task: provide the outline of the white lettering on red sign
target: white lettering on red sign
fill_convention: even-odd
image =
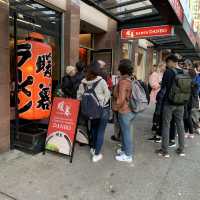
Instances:
[[[145,27],[140,28],[126,29],[122,30],[121,33],[121,38],[124,39],[129,39],[150,37],[164,36],[168,36],[173,35],[173,30],[174,30],[173,26],[167,25],[165,25],[163,26]]]

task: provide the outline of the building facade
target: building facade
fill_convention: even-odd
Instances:
[[[20,0],[0,0],[0,84],[0,99],[1,103],[0,108],[0,117],[1,121],[0,126],[0,152],[8,151],[11,147],[15,147],[16,138],[16,118],[20,116],[15,111],[19,110],[16,95],[17,91],[23,91],[23,93],[29,96],[30,90],[29,86],[23,84],[30,84],[30,79],[28,83],[26,80],[16,88],[16,84],[26,76],[19,77],[15,70],[19,68],[19,61],[16,62],[16,55],[20,54],[19,49],[15,44],[23,43],[24,41],[29,42],[30,40],[37,41],[42,39],[46,45],[51,49],[52,55],[52,88],[53,90],[60,86],[62,78],[65,73],[65,67],[68,65],[74,65],[77,61],[82,60],[87,64],[93,59],[104,59],[107,63],[109,72],[113,73],[113,66],[116,66],[119,58],[118,53],[119,38],[117,34],[117,22],[104,14],[98,10],[79,0],[32,0],[28,1]],[[21,51],[27,51],[31,49],[23,49]],[[42,63],[42,59],[41,62],[36,64],[38,66]],[[23,52],[23,56],[27,54]],[[32,41],[31,45],[35,44]]]
[[[190,2],[190,8],[194,19],[194,23],[193,27],[194,25],[194,30],[199,33],[200,33],[200,1],[198,0],[192,0],[188,1]]]
[[[42,125],[48,125],[48,119],[40,119],[41,113],[37,111],[38,116],[26,114],[26,116],[23,114],[36,106],[44,110],[48,109],[56,91],[60,88],[65,71],[66,65],[75,65],[77,61],[81,60],[88,64],[92,60],[104,60],[107,64],[107,69],[110,74],[116,74],[118,66],[119,60],[123,58],[127,58],[133,61],[135,68],[135,72],[138,79],[147,80],[149,73],[153,64],[157,64],[165,58],[165,52],[171,49],[186,56],[188,55],[187,48],[192,49],[197,46],[192,29],[184,16],[184,11],[179,0],[169,0],[166,5],[164,1],[150,0],[144,2],[124,0],[120,3],[119,1],[103,1],[89,0],[0,0],[0,103],[0,117],[1,121],[0,126],[0,153],[19,146],[19,132],[26,132],[24,128],[30,125],[34,127],[39,121]],[[152,27],[159,27],[164,24],[172,24],[174,32],[165,37],[143,37],[124,39],[120,38],[120,30],[130,28],[139,28],[147,26]],[[48,80],[49,85],[43,83],[39,83],[36,90],[32,87],[36,73],[43,73],[45,79],[39,78],[43,82],[48,75],[52,80]],[[165,15],[165,9],[169,10],[169,15]],[[194,55],[193,50],[189,55]],[[32,69],[33,65],[36,69]],[[30,99],[34,96],[34,100]],[[101,6],[98,5],[102,2]]]

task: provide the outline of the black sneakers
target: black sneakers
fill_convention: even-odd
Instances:
[[[156,154],[158,154],[158,156],[161,156],[165,158],[170,158],[170,154],[169,156],[168,152],[165,152],[161,149],[157,150],[156,149]]]
[[[118,139],[115,135],[112,135],[111,138],[112,141],[119,142],[121,141],[119,137]]]
[[[176,145],[175,141],[171,140],[169,143],[169,147],[172,148],[172,147],[176,147]]]
[[[178,148],[176,151],[177,154],[181,157],[185,157],[186,155],[184,151],[185,150],[182,150]]]

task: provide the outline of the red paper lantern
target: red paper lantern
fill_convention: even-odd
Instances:
[[[22,40],[18,41],[17,46],[17,62],[18,84],[18,104],[19,118],[30,120],[39,120],[44,119],[49,117],[51,108],[52,79],[52,50],[51,46],[41,41],[31,38],[28,40]]]

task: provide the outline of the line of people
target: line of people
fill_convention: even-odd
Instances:
[[[103,157],[102,153],[102,148],[104,140],[104,136],[105,132],[109,119],[110,111],[111,106],[116,114],[117,113],[118,117],[117,124],[119,124],[121,132],[121,148],[117,150],[116,159],[117,161],[132,162],[133,158],[133,140],[132,136],[133,128],[133,121],[137,115],[131,110],[129,103],[132,90],[132,84],[133,66],[131,60],[125,59],[121,60],[119,66],[120,78],[118,83],[112,93],[112,83],[111,78],[107,75],[106,70],[106,64],[102,61],[94,61],[88,66],[84,66],[82,62],[77,63],[76,67],[68,66],[66,69],[66,76],[63,78],[62,89],[65,97],[72,98],[76,98],[81,100],[81,118],[87,120],[87,124],[89,128],[90,148],[91,146],[90,152],[92,156],[92,161],[96,162],[100,161]],[[111,94],[113,94],[112,107],[111,104]]]
[[[89,133],[92,161],[97,162],[103,159],[102,150],[105,132],[109,119],[111,106],[114,114],[114,135],[110,138],[121,143],[121,148],[118,149],[115,157],[117,161],[131,163],[134,157],[133,136],[133,129],[134,123],[137,113],[131,106],[131,102],[133,99],[133,81],[137,79],[133,74],[133,65],[131,61],[127,59],[122,59],[119,64],[118,69],[120,73],[119,79],[117,84],[113,89],[111,78],[106,72],[106,64],[102,61],[93,61],[88,67],[80,62],[74,67],[69,66],[66,70],[67,74],[63,79],[62,89],[66,98],[78,98],[81,102],[81,118],[86,121],[88,127]],[[200,72],[200,65],[196,64],[194,68],[191,62],[187,61],[182,66],[178,58],[174,55],[169,55],[166,60],[166,66],[164,62],[160,65],[161,70],[159,75],[156,74],[156,69],[151,73],[150,84],[152,87],[151,95],[149,95],[147,87],[142,81],[138,83],[143,87],[149,102],[156,102],[156,108],[153,119],[153,130],[155,134],[152,139],[156,142],[162,142],[161,149],[156,151],[157,154],[166,158],[170,157],[168,148],[176,145],[175,140],[177,133],[179,145],[176,152],[181,156],[185,156],[185,137],[192,138],[195,132],[200,134],[199,119],[199,103],[200,81],[199,70]],[[153,80],[155,77],[156,81]]]
[[[162,143],[161,149],[157,150],[158,155],[166,158],[170,157],[169,151],[169,147],[175,147],[176,145],[175,139],[178,133],[178,140],[179,146],[176,151],[179,156],[185,156],[185,138],[194,138],[194,133],[200,134],[199,119],[199,100],[200,78],[199,74],[200,70],[200,65],[198,64],[193,65],[190,60],[181,61],[174,55],[170,55],[166,60],[166,70],[163,76],[160,89],[156,97],[156,107],[153,119],[153,125],[152,129],[155,135],[149,140],[153,140],[157,143]]]

